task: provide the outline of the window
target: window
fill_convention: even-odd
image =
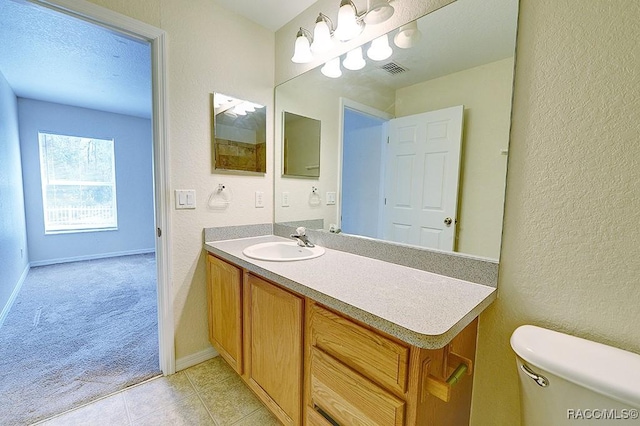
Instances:
[[[117,229],[117,219],[114,144],[113,140],[98,139],[43,133],[39,133],[39,141],[45,234],[97,230],[110,230]]]

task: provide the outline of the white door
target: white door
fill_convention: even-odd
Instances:
[[[463,116],[463,105],[440,110],[394,119],[389,122],[389,144],[387,154],[387,171],[385,189],[385,239],[398,242],[449,251],[454,250]]]

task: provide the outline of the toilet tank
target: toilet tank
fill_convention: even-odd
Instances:
[[[531,325],[525,325],[516,329],[511,338],[511,345],[517,356],[517,366],[520,383],[520,397],[523,426],[606,425],[640,425],[638,414],[640,407],[640,355],[609,346]]]

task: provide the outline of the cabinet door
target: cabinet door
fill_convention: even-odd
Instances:
[[[242,275],[241,269],[209,254],[207,260],[208,283],[207,287],[208,291],[207,297],[208,301],[209,325],[209,339],[211,343],[225,360],[240,374],[242,374]]]
[[[301,425],[301,404],[303,333],[303,299],[248,273],[247,278],[249,298],[249,327],[245,331],[245,335],[248,340],[249,357],[247,364],[249,384],[285,425]]]

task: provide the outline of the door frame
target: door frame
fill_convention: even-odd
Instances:
[[[159,352],[159,366],[164,375],[175,374],[175,364],[173,306],[173,299],[171,293],[171,250],[170,237],[171,211],[168,197],[170,185],[170,168],[168,130],[167,89],[167,55],[166,32],[158,28],[84,0],[28,0],[29,2],[58,11],[112,30],[130,37],[150,43],[151,47],[152,85],[152,123],[154,186],[154,202],[156,234],[157,292]]]
[[[395,117],[391,114],[344,97],[339,98],[340,105],[339,120],[338,125],[339,129],[338,142],[338,156],[337,179],[339,195],[336,200],[337,206],[337,222],[339,227],[341,227],[342,219],[342,197],[343,193],[342,182],[343,153],[344,147],[344,113],[347,108],[358,112],[388,121]]]

